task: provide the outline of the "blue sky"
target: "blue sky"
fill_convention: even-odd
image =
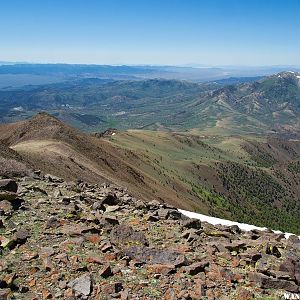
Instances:
[[[180,65],[193,63],[208,65],[300,65],[300,0],[104,0],[0,0],[0,60],[13,61],[84,63],[111,64],[159,64]]]

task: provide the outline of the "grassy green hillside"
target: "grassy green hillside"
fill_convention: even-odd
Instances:
[[[185,187],[185,196],[195,199],[195,211],[219,217],[227,218],[262,226],[300,233],[300,225],[298,221],[300,217],[299,189],[300,179],[299,169],[300,149],[300,143],[282,140],[251,137],[244,138],[238,137],[201,137],[196,135],[145,131],[131,131],[123,133],[119,133],[109,138],[112,144],[131,150],[146,162],[148,166],[154,166],[156,173],[151,168],[144,170],[151,176],[155,176],[163,185],[176,188],[174,183],[178,182]]]

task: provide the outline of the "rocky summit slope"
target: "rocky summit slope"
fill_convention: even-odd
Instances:
[[[291,236],[287,241],[282,234],[276,234],[270,231],[260,232],[255,231],[243,232],[236,226],[228,227],[216,226],[183,216],[176,208],[155,201],[147,202],[132,197],[126,189],[111,184],[93,185],[82,182],[66,182],[57,177],[49,175],[43,176],[36,172],[31,176],[0,180],[0,299],[195,299],[275,299],[284,293],[295,293],[299,292],[300,276],[300,242],[297,236]]]
[[[26,162],[28,167],[41,170],[45,173],[50,173],[68,180],[74,180],[81,179],[91,183],[95,183],[105,181],[128,187],[135,195],[146,200],[150,199],[159,198],[176,206],[187,209],[192,209],[195,199],[186,199],[177,192],[185,190],[182,184],[175,184],[176,191],[170,186],[163,185],[159,180],[159,175],[157,170],[153,176],[145,170],[154,168],[148,162],[144,162],[137,154],[130,150],[123,149],[113,145],[107,140],[91,136],[83,133],[65,124],[56,118],[45,113],[39,113],[34,117],[25,121],[9,124],[0,125],[0,142],[4,147],[15,155],[15,161],[5,162],[1,163],[2,153],[0,147],[0,175],[3,175],[1,167],[6,169],[10,162],[13,164]],[[4,155],[6,161],[8,156]],[[170,182],[172,178],[168,178]]]

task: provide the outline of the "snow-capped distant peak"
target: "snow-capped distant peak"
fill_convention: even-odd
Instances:
[[[284,78],[291,77],[300,79],[300,74],[299,72],[291,71],[285,71],[281,72],[275,75],[278,78]]]

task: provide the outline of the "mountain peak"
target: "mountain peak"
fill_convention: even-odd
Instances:
[[[284,71],[279,73],[275,75],[272,75],[279,78],[292,78],[290,77],[294,78],[296,77],[296,78],[300,79],[300,74],[299,72],[289,71]]]
[[[53,116],[45,112],[39,112],[39,113],[27,120],[0,126],[0,138],[6,141],[6,145],[11,146],[18,143],[28,140],[37,139],[59,139],[76,140],[77,135],[81,136],[79,132]]]
[[[64,123],[52,115],[46,112],[42,111],[43,112],[39,112],[34,116],[30,119],[29,118],[30,122],[45,122],[56,123],[64,124]]]

